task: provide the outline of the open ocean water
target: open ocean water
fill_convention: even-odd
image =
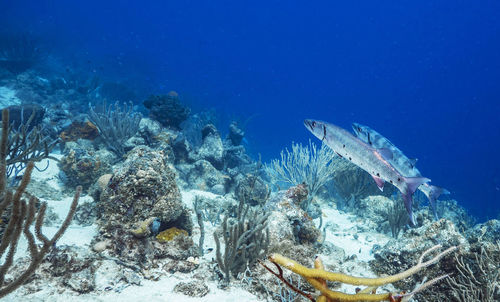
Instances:
[[[500,210],[500,163],[498,152],[500,141],[500,4],[496,1],[418,1],[337,2],[323,1],[312,3],[300,1],[153,1],[146,3],[130,1],[1,1],[0,25],[1,31],[33,35],[54,61],[54,69],[70,67],[105,78],[128,83],[143,94],[177,91],[195,108],[204,109],[214,108],[222,121],[237,119],[245,123],[249,148],[255,156],[260,153],[264,161],[277,157],[281,149],[290,146],[291,142],[306,142],[310,137],[302,124],[304,118],[322,119],[348,128],[353,121],[366,124],[386,136],[410,157],[418,159],[418,166],[423,175],[451,191],[451,196],[481,220],[498,217]]]
[[[30,151],[28,156],[51,155],[45,170],[39,163],[26,192],[40,198],[22,207],[22,192],[12,195],[5,193],[28,182],[20,181],[28,161],[10,149],[0,152],[0,241],[0,298],[10,293],[9,287],[19,279],[23,285],[7,301],[108,301],[175,300],[190,295],[201,301],[297,301],[283,296],[285,286],[256,262],[280,264],[278,252],[311,266],[315,254],[324,258],[327,267],[369,278],[396,272],[416,264],[419,255],[432,248],[444,252],[436,270],[424,271],[436,284],[416,296],[448,301],[469,286],[471,295],[488,293],[491,302],[498,298],[498,265],[500,257],[500,1],[192,1],[128,1],[0,0],[0,107],[10,108],[9,149],[14,138],[28,134],[20,149],[47,141],[47,154]],[[281,187],[283,180],[272,179],[279,167],[270,162],[295,143],[319,145],[322,139],[338,154],[371,172],[375,180],[396,183],[419,174],[415,172],[392,174],[383,169],[397,159],[386,149],[373,150],[337,128],[322,126],[321,120],[351,131],[353,122],[368,126],[399,148],[432,184],[450,191],[438,200],[439,222],[427,209],[420,207],[415,225],[411,226],[399,192],[392,187],[381,194],[366,173],[350,164],[338,164],[325,187],[291,181],[286,187]],[[460,261],[484,273],[480,281],[459,280],[468,273]],[[47,246],[32,272],[24,259],[37,259],[33,250]],[[42,238],[38,233],[54,234],[61,229],[65,235],[54,242]],[[417,288],[414,280],[391,288],[408,292]],[[35,113],[26,128],[14,126],[25,122],[27,109]],[[463,287],[444,282],[439,274],[465,283]],[[230,233],[236,230],[252,230],[252,236]],[[289,295],[312,289],[299,285]],[[355,288],[343,285],[342,292],[353,293]],[[84,186],[77,208],[78,193],[77,185]],[[374,160],[367,163],[358,157],[359,153]],[[236,247],[237,238],[245,238],[243,247]],[[370,132],[366,143],[372,143],[376,134]],[[20,229],[34,217],[38,222]],[[299,168],[315,166],[310,160]],[[25,270],[30,280],[18,277]],[[415,203],[425,200],[419,192]],[[30,232],[37,233],[37,246]]]
[[[177,91],[199,109],[214,108],[223,119],[237,118],[246,122],[248,144],[254,154],[260,153],[265,161],[277,157],[281,149],[294,142],[307,142],[309,135],[301,123],[304,118],[322,119],[348,128],[351,122],[366,124],[386,136],[410,157],[419,158],[418,165],[423,174],[452,192],[451,196],[481,220],[497,217],[500,210],[500,163],[498,152],[500,145],[500,4],[496,1],[376,1],[343,2],[321,1],[311,3],[300,1],[151,1],[147,3],[128,1],[1,1],[0,30],[34,35],[50,55],[62,60],[62,67],[70,65],[106,78],[128,82],[144,94]]]

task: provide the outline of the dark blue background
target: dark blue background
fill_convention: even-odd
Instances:
[[[251,151],[261,153],[265,160],[278,156],[280,150],[294,141],[305,142],[312,137],[301,124],[304,117],[321,119],[346,127],[353,121],[369,125],[389,138],[410,156],[419,158],[418,168],[436,184],[448,188],[459,202],[482,219],[497,217],[500,210],[500,121],[500,1],[201,1],[105,1],[1,1],[0,22],[4,27],[32,32],[42,38],[53,53],[112,78],[130,81],[152,93],[176,90],[196,108],[215,108],[222,115],[243,119],[252,116],[246,127]]]

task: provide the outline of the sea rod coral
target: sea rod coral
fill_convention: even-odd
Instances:
[[[6,210],[10,210],[7,226],[4,231],[0,243],[0,258],[5,255],[3,262],[0,266],[0,298],[1,298],[12,292],[26,282],[31,276],[43,260],[45,256],[54,246],[57,241],[64,233],[68,227],[72,219],[75,212],[82,187],[78,187],[69,211],[61,226],[51,239],[47,238],[42,232],[42,227],[47,207],[46,203],[42,203],[37,212],[36,205],[37,198],[31,196],[27,204],[22,198],[24,191],[29,183],[34,166],[34,162],[29,162],[26,167],[23,177],[17,189],[13,192],[7,187],[7,166],[6,162],[7,152],[7,145],[9,126],[9,112],[5,108],[2,112],[2,135],[0,145],[0,217]],[[18,272],[13,280],[6,282],[5,277],[13,263],[14,257],[19,240],[23,233],[28,243],[28,245],[31,261],[26,270],[22,272]],[[30,226],[35,221],[35,230],[34,235],[31,231]],[[40,247],[36,242],[35,238],[42,243]]]
[[[377,287],[398,281],[413,275],[425,268],[437,262],[444,256],[454,251],[457,247],[451,247],[440,253],[431,259],[424,261],[424,257],[442,246],[436,245],[423,253],[420,257],[416,265],[403,272],[390,276],[375,278],[369,278],[355,277],[340,273],[329,272],[325,270],[320,259],[316,257],[314,269],[308,268],[291,259],[278,254],[273,254],[268,258],[278,269],[277,273],[265,264],[260,262],[266,269],[295,291],[312,301],[330,302],[355,301],[407,301],[418,292],[423,290],[440,280],[449,276],[445,275],[435,278],[422,284],[412,292],[404,294],[383,293],[379,294],[375,293]],[[316,299],[310,294],[304,292],[289,283],[283,275],[282,266],[303,277],[316,289],[320,291],[320,296]],[[327,286],[327,281],[334,281],[354,285],[364,285],[369,287],[354,294],[347,294],[342,292],[330,290]]]

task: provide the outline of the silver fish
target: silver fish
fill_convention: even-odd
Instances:
[[[346,130],[332,124],[321,121],[313,120],[304,120],[304,126],[340,156],[348,160],[370,174],[375,181],[378,187],[382,190],[385,182],[393,184],[402,194],[406,209],[410,218],[411,223],[415,226],[415,221],[412,211],[412,196],[416,189],[422,184],[430,181],[430,179],[423,177],[405,177],[387,160],[392,154],[389,149],[377,149],[359,139]]]
[[[376,131],[369,127],[353,122],[352,127],[357,137],[371,146],[378,149],[383,148],[391,150],[393,157],[389,161],[400,173],[406,177],[420,177],[422,176],[420,172],[415,166],[417,160],[408,158],[402,151],[386,138]],[[436,207],[436,199],[442,194],[449,194],[450,192],[443,188],[425,183],[417,188],[425,194],[428,199],[436,220],[438,217]]]

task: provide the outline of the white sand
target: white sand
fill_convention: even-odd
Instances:
[[[20,99],[16,97],[16,91],[7,87],[3,86],[0,86],[0,107],[3,108],[7,107],[11,105],[17,105],[21,103]]]

